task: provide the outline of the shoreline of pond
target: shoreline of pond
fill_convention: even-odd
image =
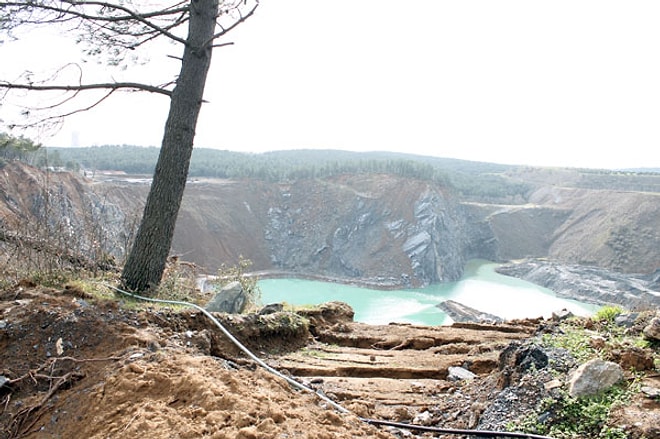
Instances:
[[[496,262],[486,260],[474,259],[466,263],[462,279],[471,276],[472,272],[485,264],[494,265],[494,271],[505,277],[512,279],[524,280],[552,292],[555,296],[599,306],[617,305],[629,309],[638,308],[640,303],[648,303],[650,307],[657,303],[660,293],[656,292],[654,297],[637,297],[631,289],[633,284],[638,285],[643,281],[637,276],[618,273],[611,273],[607,270],[590,267],[571,266],[535,259]],[[453,282],[442,282],[434,284],[416,286],[412,285],[404,279],[391,277],[367,278],[346,278],[296,271],[271,269],[250,272],[244,275],[248,277],[255,277],[260,280],[279,279],[295,279],[315,281],[382,291],[413,290],[438,287]],[[557,279],[553,279],[550,271],[541,278],[526,276],[524,271],[520,273],[510,268],[530,265],[535,266],[541,264],[542,268],[549,264],[556,272],[559,268]],[[217,276],[208,275],[198,278],[198,288],[203,291],[211,291],[206,286],[207,280],[217,279]],[[637,307],[627,303],[631,295],[635,296]],[[612,286],[612,279],[616,280],[616,286]],[[542,283],[533,281],[543,279]]]
[[[387,291],[406,289],[423,288],[429,285],[412,286],[408,283],[401,282],[397,283],[392,279],[381,278],[372,280],[366,279],[344,278],[330,276],[318,274],[304,273],[295,271],[277,270],[262,270],[245,273],[244,276],[250,278],[255,277],[260,280],[267,279],[284,279],[289,278],[305,280],[319,281],[344,285]],[[198,286],[200,290],[205,291],[203,288],[205,281],[218,279],[218,277],[213,275],[202,275],[198,280]]]

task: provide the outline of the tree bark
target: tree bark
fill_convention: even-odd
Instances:
[[[162,144],[151,187],[144,210],[142,221],[137,233],[134,245],[126,261],[121,278],[124,289],[146,293],[153,292],[160,282],[171,246],[176,222],[186,183],[198,116],[201,109],[205,84],[211,60],[215,21],[218,10],[218,0],[191,0],[188,36],[182,60],[181,70],[171,97],[170,109],[165,128]]]

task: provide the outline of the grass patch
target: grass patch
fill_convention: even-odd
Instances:
[[[607,424],[611,411],[617,406],[629,403],[633,395],[639,391],[639,383],[636,379],[631,382],[615,386],[595,396],[579,398],[574,398],[564,392],[559,399],[549,398],[543,401],[537,412],[517,422],[510,423],[507,427],[512,431],[527,433],[546,435],[559,439],[579,439],[583,438],[614,439],[628,439],[628,435],[622,428],[611,426]]]

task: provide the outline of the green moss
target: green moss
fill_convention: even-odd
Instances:
[[[591,340],[591,335],[586,332],[583,328],[579,328],[568,325],[562,326],[562,334],[544,334],[541,341],[544,347],[551,347],[567,349],[576,360],[583,362],[596,357],[600,357],[600,351],[593,347]]]

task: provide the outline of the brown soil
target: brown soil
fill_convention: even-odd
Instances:
[[[351,322],[352,311],[343,304],[330,304],[318,310],[307,312],[305,324],[279,313],[263,316],[221,316],[222,320],[239,339],[271,365],[335,400],[352,413],[340,414],[316,395],[297,390],[281,378],[270,374],[245,357],[199,312],[119,306],[120,300],[96,301],[75,288],[56,290],[24,284],[0,293],[0,374],[7,380],[0,388],[0,437],[5,438],[378,438],[403,437],[401,430],[368,425],[360,417],[454,428],[473,428],[486,419],[497,394],[515,379],[499,372],[501,351],[513,342],[524,343],[544,322],[528,321],[497,325],[462,324],[449,327],[421,327],[409,325],[370,326]],[[660,403],[648,399],[633,406],[636,418],[627,418],[623,409],[618,421],[659,425]],[[470,382],[446,381],[449,366],[464,366],[479,376]],[[532,384],[521,382],[512,387],[523,389]],[[649,384],[660,387],[657,377]]]

